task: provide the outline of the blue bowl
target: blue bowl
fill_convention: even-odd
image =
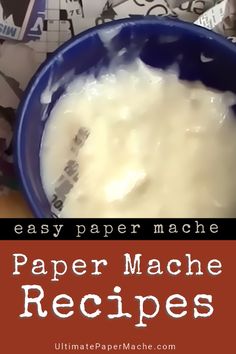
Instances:
[[[111,58],[111,53],[99,34],[109,30],[116,34],[111,42],[112,54],[116,53],[123,48],[127,49],[124,60],[131,62],[138,53],[141,59],[147,64],[164,69],[177,62],[180,70],[180,78],[190,80],[199,80],[210,87],[224,91],[229,90],[236,93],[236,46],[219,35],[198,26],[170,19],[147,17],[137,19],[126,19],[112,22],[91,29],[72,39],[53,53],[39,69],[31,81],[19,108],[15,139],[15,160],[24,193],[35,216],[39,218],[52,217],[49,203],[44,191],[40,175],[40,149],[45,123],[53,106],[64,91],[67,84],[72,79],[71,75],[75,76],[92,70],[96,72],[110,64]],[[59,82],[60,86],[55,88],[50,104],[42,104],[40,99],[42,94],[49,85],[52,87]]]

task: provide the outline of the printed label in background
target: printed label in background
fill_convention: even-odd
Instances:
[[[214,28],[219,25],[222,21],[223,20],[226,8],[227,1],[225,0],[221,2],[214,7],[205,12],[202,16],[199,17],[197,21],[195,21],[195,24],[199,25],[206,28],[210,29],[210,30]]]
[[[44,16],[45,6],[45,0],[38,1],[34,0],[21,0],[19,7],[19,2],[15,0],[0,0],[0,36],[5,39],[19,40],[24,41],[40,38]]]

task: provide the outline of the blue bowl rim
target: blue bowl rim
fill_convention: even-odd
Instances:
[[[22,143],[24,140],[26,133],[23,128],[24,116],[27,109],[28,103],[38,83],[44,74],[53,64],[57,59],[59,55],[63,55],[67,50],[83,41],[87,38],[97,34],[100,30],[111,27],[121,26],[133,26],[139,24],[143,26],[153,24],[160,25],[166,27],[172,27],[188,31],[195,35],[203,37],[207,39],[216,41],[220,45],[226,49],[236,53],[236,45],[231,42],[221,35],[201,26],[168,17],[159,17],[155,18],[152,16],[143,16],[145,17],[131,19],[127,18],[115,20],[102,24],[96,26],[84,31],[67,41],[52,53],[39,67],[31,79],[24,93],[16,113],[16,121],[13,139],[14,152],[13,150],[15,167],[17,176],[19,179],[21,189],[25,198],[29,205],[31,210],[36,218],[47,218],[40,207],[36,205],[33,191],[31,186],[26,181],[25,176],[27,173],[22,162]]]

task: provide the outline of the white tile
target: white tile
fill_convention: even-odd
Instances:
[[[55,21],[48,21],[47,23],[47,27],[48,31],[59,31],[59,21],[57,20]]]
[[[71,38],[71,34],[68,32],[60,32],[59,37],[60,42],[64,42],[70,39]]]
[[[46,41],[47,39],[47,32],[45,31],[43,31],[40,37],[41,42],[42,41]]]
[[[50,41],[54,42],[58,42],[59,38],[59,33],[56,31],[48,31],[47,34],[47,40]]]
[[[59,20],[60,14],[59,10],[48,10],[47,13],[47,19],[50,20]]]
[[[35,43],[35,47],[34,47],[37,52],[46,52],[47,50],[47,42],[45,41],[46,42],[42,41],[36,41]]]
[[[70,23],[67,21],[63,21],[65,20],[61,21],[60,22],[60,30],[63,31],[68,31],[69,33],[70,29]]]
[[[47,50],[48,52],[52,52],[58,48],[59,44],[60,43],[52,42],[48,42],[47,45]]]
[[[56,9],[60,8],[60,0],[47,0],[47,8],[50,9]]]

